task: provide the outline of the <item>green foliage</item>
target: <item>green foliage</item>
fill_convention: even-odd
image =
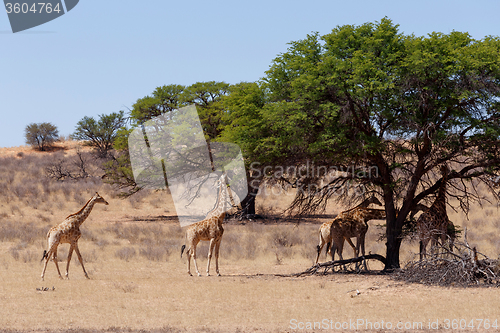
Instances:
[[[151,96],[146,96],[137,100],[132,107],[130,114],[130,118],[134,121],[139,124],[165,113],[176,109],[186,105],[186,104],[181,101],[181,96],[185,88],[183,85],[166,85],[165,86],[157,87],[153,92]]]
[[[119,196],[126,197],[130,196],[141,190],[135,181],[131,167],[129,152],[125,150],[119,153],[118,156],[114,157],[108,161],[103,165],[105,172],[104,182],[111,184],[124,191]]]
[[[25,131],[25,135],[26,143],[31,146],[43,151],[47,150],[58,138],[58,130],[56,126],[50,123],[45,122],[43,123],[32,123],[26,126]]]
[[[213,140],[219,137],[224,126],[225,115],[225,111],[222,105],[222,98],[227,95],[229,91],[229,84],[222,82],[208,81],[210,82],[198,82],[186,88],[181,97],[182,101],[186,104],[196,104],[201,123],[207,140]]]
[[[260,84],[243,82],[230,87],[230,93],[224,97],[222,102],[223,106],[226,111],[224,120],[225,126],[219,138],[223,141],[237,143],[244,153],[246,158],[246,162],[255,161],[261,161],[259,157],[269,157],[262,152],[267,151],[266,143],[262,142],[262,138],[271,135],[267,132],[268,126],[264,121],[262,115],[262,110],[266,104],[266,97],[265,92]]]
[[[222,98],[228,94],[230,85],[223,82],[210,81],[208,82],[197,82],[187,87],[180,85],[167,85],[156,88],[152,94],[139,99],[134,104],[131,110],[130,117],[134,127],[162,114],[167,114],[171,111],[189,105],[196,104],[202,126],[208,140],[213,140],[220,136],[225,123],[225,111],[222,105]]]
[[[94,147],[100,156],[106,156],[113,147],[113,145],[120,132],[125,124],[124,112],[120,110],[120,112],[107,115],[100,115],[98,120],[96,120],[92,117],[85,117],[77,123],[76,131],[72,135],[72,139],[87,141],[87,145]]]

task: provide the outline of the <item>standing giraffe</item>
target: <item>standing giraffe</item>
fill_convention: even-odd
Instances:
[[[426,248],[430,240],[432,240],[432,246],[438,245],[437,244],[439,236],[443,244],[446,240],[449,222],[449,220],[446,209],[446,187],[449,171],[448,166],[444,165],[441,168],[442,179],[437,196],[432,206],[422,213],[418,219],[416,225],[418,235],[420,242],[419,241],[420,249],[420,261],[426,256]]]
[[[338,215],[331,221],[323,223],[320,227],[319,232],[319,244],[317,247],[317,254],[316,263],[318,263],[319,258],[321,251],[325,244],[327,245],[326,250],[327,254],[331,253],[333,261],[333,254],[331,251],[330,245],[332,241],[331,228],[333,222],[338,219],[343,218],[349,218],[353,214],[360,208],[367,208],[371,204],[382,206],[381,202],[374,196],[372,196],[361,203],[355,207],[348,210],[342,212]],[[355,247],[349,238],[347,240],[355,252]]]
[[[47,234],[47,248],[44,252],[42,260],[45,259],[44,267],[41,276],[42,280],[44,279],[44,275],[46,270],[47,264],[52,255],[60,278],[62,279],[57,260],[57,249],[60,243],[69,243],[70,247],[67,259],[66,273],[65,275],[69,280],[68,272],[73,250],[76,252],[86,278],[89,278],[84,266],[77,242],[81,235],[80,226],[86,219],[89,215],[93,208],[94,204],[101,203],[108,205],[108,202],[97,193],[85,204],[81,210],[74,214],[69,215],[63,222],[56,226],[51,228]]]
[[[198,276],[201,276],[196,261],[196,248],[199,241],[210,241],[208,256],[207,273],[208,277],[212,253],[214,253],[216,262],[216,272],[218,276],[220,276],[218,263],[220,244],[224,230],[222,226],[225,216],[226,211],[227,191],[226,176],[224,173],[219,180],[219,190],[215,207],[204,220],[195,223],[186,228],[186,244],[181,247],[181,258],[187,243],[188,247],[186,252],[188,256],[188,274],[191,275],[190,268],[191,257],[192,257]]]
[[[340,260],[344,260],[342,256],[344,240],[348,240],[351,245],[352,243],[349,238],[356,237],[357,240],[355,249],[353,249],[357,258],[361,249],[362,256],[365,256],[365,238],[368,228],[368,221],[376,219],[384,219],[386,216],[385,210],[379,209],[372,209],[360,207],[347,214],[334,220],[331,226],[332,248],[332,262],[334,259],[335,251],[339,254]],[[365,269],[367,269],[366,260],[363,261]]]

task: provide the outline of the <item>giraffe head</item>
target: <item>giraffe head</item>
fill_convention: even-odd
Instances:
[[[382,206],[382,204],[379,200],[379,199],[374,196],[371,196],[371,197],[366,200],[365,201],[369,204],[367,205],[372,204],[374,204],[380,206]]]
[[[371,204],[382,206],[382,204],[376,197],[372,195],[372,196],[366,199],[358,205],[356,207],[352,208],[349,210],[347,211],[353,210],[357,208],[366,208]]]
[[[94,203],[102,203],[106,205],[110,205],[109,204],[103,197],[101,197],[98,193],[97,191],[96,194],[94,196]]]
[[[443,164],[440,168],[440,170],[441,174],[444,179],[447,179],[448,175],[449,175],[450,171],[447,165],[445,164]]]

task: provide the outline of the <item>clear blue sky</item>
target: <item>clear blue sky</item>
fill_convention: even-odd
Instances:
[[[339,25],[375,22],[386,16],[395,22],[405,34],[425,35],[434,31],[448,33],[454,30],[469,32],[473,38],[480,39],[487,35],[500,35],[500,0],[489,0],[357,1],[337,0],[321,1],[241,1],[95,0],[81,0],[72,11],[55,20],[23,32],[12,34],[6,11],[0,14],[0,148],[24,145],[24,128],[31,122],[50,122],[57,126],[61,135],[70,135],[74,130],[77,122],[85,116],[96,116],[130,108],[136,100],[149,94],[158,86],[169,84],[190,84],[200,81],[224,81],[230,83],[245,81],[255,81],[262,77],[277,54],[286,51],[288,42],[301,39],[311,32],[327,33]]]

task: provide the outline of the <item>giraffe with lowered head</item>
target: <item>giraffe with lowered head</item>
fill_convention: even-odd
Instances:
[[[385,210],[381,209],[372,209],[360,207],[347,214],[334,220],[331,226],[332,248],[332,262],[334,259],[335,251],[339,254],[340,260],[343,260],[342,256],[344,240],[348,240],[351,245],[350,238],[356,237],[356,248],[354,249],[355,257],[359,256],[360,249],[363,257],[365,254],[365,238],[368,228],[368,224],[367,222],[371,220],[384,219],[386,216]],[[362,260],[366,271],[366,260]]]
[[[320,227],[319,232],[319,244],[317,247],[317,254],[316,263],[318,263],[319,258],[321,251],[325,244],[327,245],[326,250],[327,254],[331,253],[333,261],[334,254],[331,250],[332,236],[331,232],[332,224],[337,220],[343,218],[351,218],[358,210],[362,208],[367,208],[371,204],[382,206],[381,202],[374,196],[373,197],[368,198],[355,207],[348,210],[342,212],[338,215],[331,221],[323,223]],[[350,238],[345,238],[355,252],[355,247]]]
[[[207,276],[210,276],[209,271],[212,254],[215,256],[216,268],[217,275],[220,276],[218,262],[220,244],[224,230],[222,225],[226,214],[227,191],[228,191],[225,172],[219,179],[218,184],[219,189],[215,207],[204,220],[195,223],[187,227],[186,232],[186,244],[181,247],[181,258],[187,244],[188,248],[186,252],[188,256],[188,274],[192,276],[190,269],[191,257],[192,257],[198,276],[201,276],[196,261],[196,248],[199,241],[210,241],[208,256],[207,271]]]
[[[82,258],[77,243],[81,235],[80,227],[89,215],[96,203],[101,203],[107,205],[109,203],[96,192],[94,196],[85,204],[81,210],[76,213],[69,215],[63,222],[56,226],[51,228],[47,234],[47,248],[44,252],[42,260],[46,259],[44,265],[41,277],[43,281],[48,262],[52,256],[61,280],[62,278],[57,259],[57,249],[60,243],[69,243],[70,247],[67,259],[66,274],[65,273],[66,278],[69,278],[68,272],[73,250],[76,252],[86,278],[89,278],[84,266]]]

